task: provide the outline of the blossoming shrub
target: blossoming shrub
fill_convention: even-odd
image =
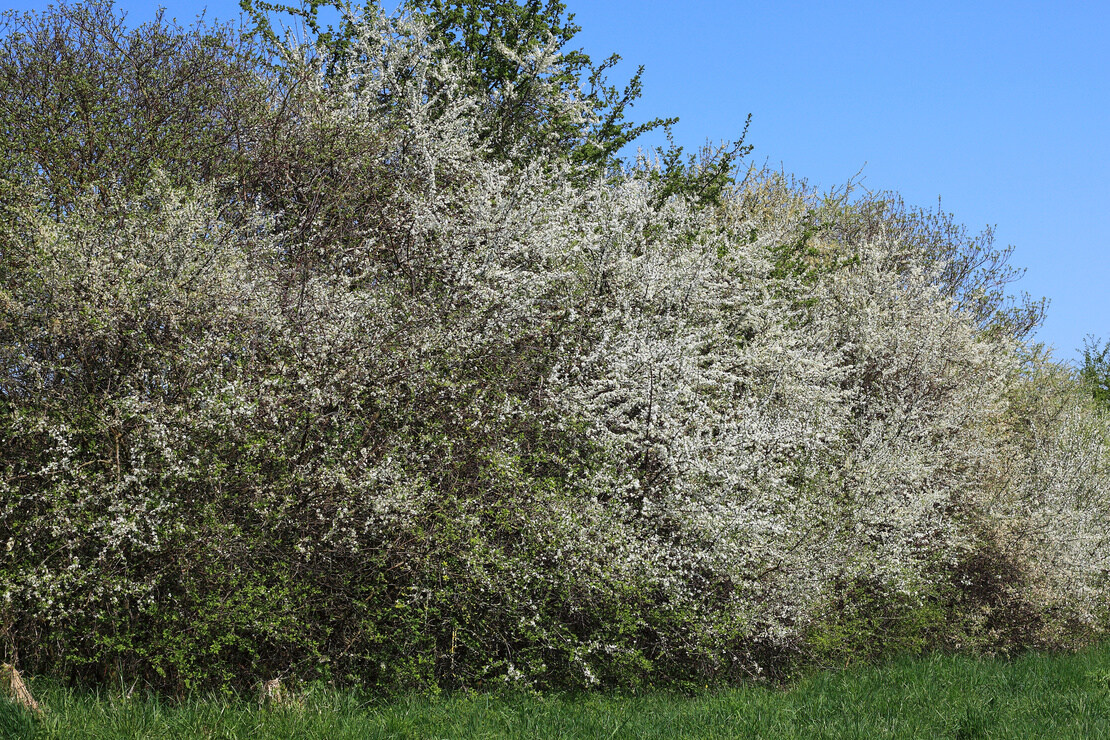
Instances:
[[[897,214],[817,195],[772,173],[754,173],[714,203],[671,194],[646,160],[596,178],[559,155],[495,157],[481,142],[481,110],[453,67],[430,49],[417,17],[357,19],[339,77],[326,56],[288,48],[272,82],[283,136],[238,150],[236,179],[151,180],[139,196],[96,193],[58,214],[31,197],[3,220],[1,334],[0,632],[7,660],[89,681],[138,676],[166,690],[245,685],[274,675],[324,676],[384,691],[521,684],[540,687],[629,686],[777,674],[799,663],[947,646],[997,650],[1069,643],[1107,626],[1107,423],[1066,371],[1036,353],[949,268],[960,242],[939,250]],[[527,84],[545,85],[545,110],[588,118],[593,110],[576,89],[545,77],[550,62],[540,50],[520,62]]]

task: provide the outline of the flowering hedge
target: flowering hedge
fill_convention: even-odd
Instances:
[[[288,44],[231,92],[252,102],[238,129],[209,169],[153,170],[132,188],[101,180],[63,204],[43,167],[10,167],[0,253],[0,544],[0,637],[6,661],[91,682],[138,677],[167,690],[247,685],[272,676],[326,677],[384,691],[519,684],[538,687],[627,686],[779,675],[797,665],[939,647],[998,651],[1079,642],[1106,629],[1110,559],[1108,421],[1073,375],[1024,338],[1035,309],[1010,303],[996,289],[1005,262],[985,244],[888,199],[824,196],[773,172],[751,171],[711,202],[681,190],[647,158],[599,172],[558,151],[493,153],[486,138],[489,106],[465,82],[465,62],[437,52],[419,14],[388,17],[354,17],[341,66],[325,50]],[[554,60],[540,47],[517,57],[517,83],[541,88],[546,115],[591,122],[597,111],[578,87],[549,74]]]

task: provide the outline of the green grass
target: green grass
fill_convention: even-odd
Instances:
[[[695,696],[586,694],[575,696],[473,696],[438,699],[415,698],[379,705],[361,703],[354,694],[318,690],[305,693],[297,709],[261,708],[254,701],[214,699],[171,702],[150,697],[82,694],[32,681],[31,689],[49,710],[40,720],[0,699],[0,737],[27,738],[353,738],[879,738],[1110,738],[1110,647],[1109,643],[1076,654],[1058,655],[1031,653],[1009,661],[942,656],[898,660],[885,665],[809,675],[785,690],[753,686]]]

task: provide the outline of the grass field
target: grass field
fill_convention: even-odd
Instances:
[[[689,697],[670,695],[624,696],[589,694],[574,696],[474,696],[433,699],[416,698],[379,705],[362,702],[353,694],[309,690],[295,707],[262,707],[252,700],[200,699],[174,703],[149,697],[82,694],[32,681],[29,686],[48,710],[40,719],[0,699],[0,736],[10,738],[327,738],[791,738],[1110,738],[1110,647],[1109,643],[1076,654],[1058,655],[1031,653],[1012,660],[978,660],[966,657],[938,656],[894,661],[886,665],[812,674],[786,689],[747,687]]]

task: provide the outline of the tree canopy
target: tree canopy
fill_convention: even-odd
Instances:
[[[1096,404],[1102,408],[1110,410],[1110,340],[1104,343],[1100,340],[1092,336],[1085,339],[1082,352],[1083,356],[1083,363],[1080,370],[1080,376],[1090,392]]]

